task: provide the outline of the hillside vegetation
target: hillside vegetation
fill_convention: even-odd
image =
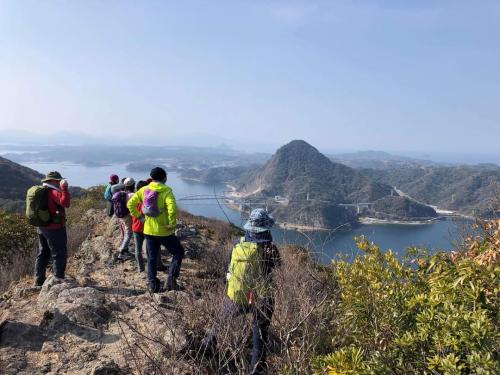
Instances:
[[[280,247],[284,263],[275,272],[274,294],[276,302],[268,345],[269,354],[267,362],[269,373],[366,374],[497,374],[500,370],[500,220],[479,223],[475,230],[478,235],[469,236],[456,252],[430,255],[419,249],[410,249],[405,259],[398,259],[392,251],[385,252],[365,238],[356,239],[363,254],[350,262],[339,259],[328,265],[315,264],[305,251],[292,245]],[[70,230],[84,236],[72,248],[67,281],[61,284],[48,280],[41,290],[30,287],[32,278],[14,279],[15,283],[0,299],[0,366],[6,374],[37,373],[49,370],[58,373],[207,374],[244,373],[248,371],[249,333],[249,317],[224,322],[224,331],[219,335],[217,350],[205,353],[200,343],[210,326],[218,322],[225,290],[224,281],[233,240],[240,235],[239,230],[223,222],[182,214],[178,229],[187,252],[187,257],[179,280],[184,290],[151,296],[145,290],[146,282],[136,271],[133,263],[116,260],[120,234],[117,221],[108,219],[99,207],[102,191],[95,190],[70,208]],[[11,255],[30,247],[32,229],[10,215],[0,242],[10,241]],[[33,253],[26,253],[25,264],[33,264]]]
[[[437,206],[443,209],[458,211],[465,214],[479,216],[494,216],[494,208],[498,206],[500,194],[500,167],[492,165],[484,166],[437,166],[406,168],[399,168],[384,170],[363,170],[363,172],[378,181],[382,181],[396,187],[420,202]]]
[[[0,209],[11,211],[21,211],[24,204],[25,195],[28,188],[36,184],[40,184],[40,179],[44,176],[39,173],[29,168],[20,165],[2,157],[0,157]]]
[[[290,204],[279,207],[273,206],[273,214],[281,221],[297,225],[316,227],[318,223],[324,228],[333,228],[346,222],[354,224],[357,220],[351,209],[346,208],[337,204],[371,202],[391,194],[391,186],[378,182],[347,166],[333,162],[315,148],[304,141],[296,140],[280,148],[264,166],[251,173],[240,181],[237,191],[248,198],[272,198],[279,196],[286,198]]]
[[[419,203],[406,197],[396,196],[388,196],[375,201],[371,209],[370,216],[378,217],[384,219],[428,219],[437,217],[436,211],[431,207]]]

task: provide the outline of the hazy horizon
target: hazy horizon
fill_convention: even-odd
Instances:
[[[87,138],[83,135],[79,135],[75,143],[61,141],[64,140],[74,140],[77,133],[67,133],[55,134],[56,143],[49,143],[50,136],[41,140],[37,139],[34,133],[7,131],[8,134],[15,137],[7,138],[7,142],[0,141],[0,156],[2,156],[9,147],[34,149],[41,147],[104,147],[120,148],[134,146],[139,148],[144,147],[194,147],[217,149],[222,147],[229,151],[235,151],[253,153],[273,154],[292,139],[283,144],[274,144],[270,143],[262,145],[247,144],[244,148],[242,143],[233,140],[212,138],[199,134],[199,143],[184,143],[184,138],[180,138],[170,143],[135,143],[131,140],[123,139],[121,144],[110,144],[106,137],[92,137]],[[456,151],[401,151],[386,149],[363,149],[347,148],[341,149],[323,148],[311,143],[315,147],[321,152],[327,155],[337,156],[361,153],[386,153],[392,156],[405,157],[422,161],[426,160],[441,163],[462,164],[476,164],[491,163],[500,165],[500,152],[494,153],[481,152],[471,153]],[[9,142],[10,138],[18,141]]]
[[[269,152],[293,139],[304,139],[325,153],[376,150],[417,157],[441,155],[482,155],[496,160],[480,160],[499,163],[497,142],[500,136],[500,2],[438,1],[401,2],[389,0],[359,1],[185,1],[181,2],[87,1],[7,1],[0,2],[0,123],[4,141],[10,132],[77,133],[79,142],[91,144],[96,139],[118,139],[143,144],[212,145],[231,142],[232,147]]]

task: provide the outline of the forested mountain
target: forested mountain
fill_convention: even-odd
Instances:
[[[391,186],[374,180],[370,177],[344,165],[333,162],[315,148],[304,141],[296,140],[280,148],[276,153],[264,166],[248,176],[239,186],[239,190],[248,195],[255,195],[272,196],[279,195],[291,200],[306,200],[308,195],[311,200],[334,204],[343,203],[372,202],[384,196],[391,194]]]
[[[254,171],[240,181],[238,193],[248,198],[263,198],[271,199],[278,195],[285,200],[286,204],[273,205],[272,212],[278,220],[296,226],[311,227],[334,228],[345,223],[357,223],[357,212],[356,208],[340,205],[371,202],[390,195],[392,190],[391,186],[374,180],[370,177],[358,171],[344,165],[333,162],[315,148],[304,141],[296,140],[280,148],[272,158],[261,168]]]
[[[30,168],[23,166],[0,156],[0,210],[15,212],[20,212],[24,211],[26,194],[27,190],[32,186],[41,184],[41,180],[44,176],[44,175]],[[73,197],[77,197],[85,194],[85,190],[76,186],[70,186],[70,192]]]
[[[24,204],[25,196],[27,189],[32,186],[40,183],[40,180],[43,176],[38,172],[13,162],[0,156],[0,209],[3,209],[11,211],[19,211]]]
[[[423,203],[437,206],[443,209],[458,211],[465,214],[487,216],[491,216],[500,205],[500,167],[493,165],[479,165],[475,166],[437,166],[406,168],[397,168],[386,170],[363,169],[362,173],[369,176],[378,181],[382,181],[396,187],[406,194]]]

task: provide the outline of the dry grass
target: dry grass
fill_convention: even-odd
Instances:
[[[137,321],[126,320],[122,322],[127,331],[133,332],[133,342],[126,348],[132,358],[131,369],[134,373],[143,373],[147,369],[152,373],[164,374],[177,373],[204,374],[249,374],[249,362],[251,349],[251,340],[252,314],[243,315],[228,321],[221,321],[222,308],[225,298],[226,286],[224,280],[235,234],[229,225],[200,218],[182,216],[186,223],[204,226],[204,230],[208,231],[216,226],[223,226],[225,235],[217,238],[224,243],[212,242],[212,246],[206,247],[199,260],[200,272],[188,280],[187,293],[193,298],[186,303],[180,302],[175,308],[178,314],[174,314],[152,302],[152,308],[157,309],[158,323],[166,331],[175,332],[180,326],[186,332],[187,344],[180,350],[175,350],[153,331],[146,329]],[[310,362],[315,353],[327,351],[324,347],[329,341],[326,335],[329,322],[326,306],[331,304],[335,295],[326,279],[325,271],[314,263],[303,249],[291,246],[281,248],[282,264],[274,273],[274,286],[275,310],[270,329],[270,338],[266,344],[268,356],[267,363],[269,373],[311,373]],[[209,330],[214,326],[218,326],[216,351],[207,352],[201,342]]]

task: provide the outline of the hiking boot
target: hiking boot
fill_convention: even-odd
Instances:
[[[164,287],[162,286],[160,287],[155,289],[149,288],[149,291],[151,294],[162,293],[168,290]]]
[[[176,280],[174,279],[170,280],[167,280],[166,286],[166,290],[169,291],[176,291],[180,290],[180,288]]]
[[[132,259],[133,257],[130,253],[126,252],[122,252],[124,253],[120,253],[117,258],[119,260],[123,260],[123,261]]]
[[[39,287],[43,286],[44,282],[45,282],[45,278],[41,279],[42,278],[36,278],[34,284],[34,286]]]

